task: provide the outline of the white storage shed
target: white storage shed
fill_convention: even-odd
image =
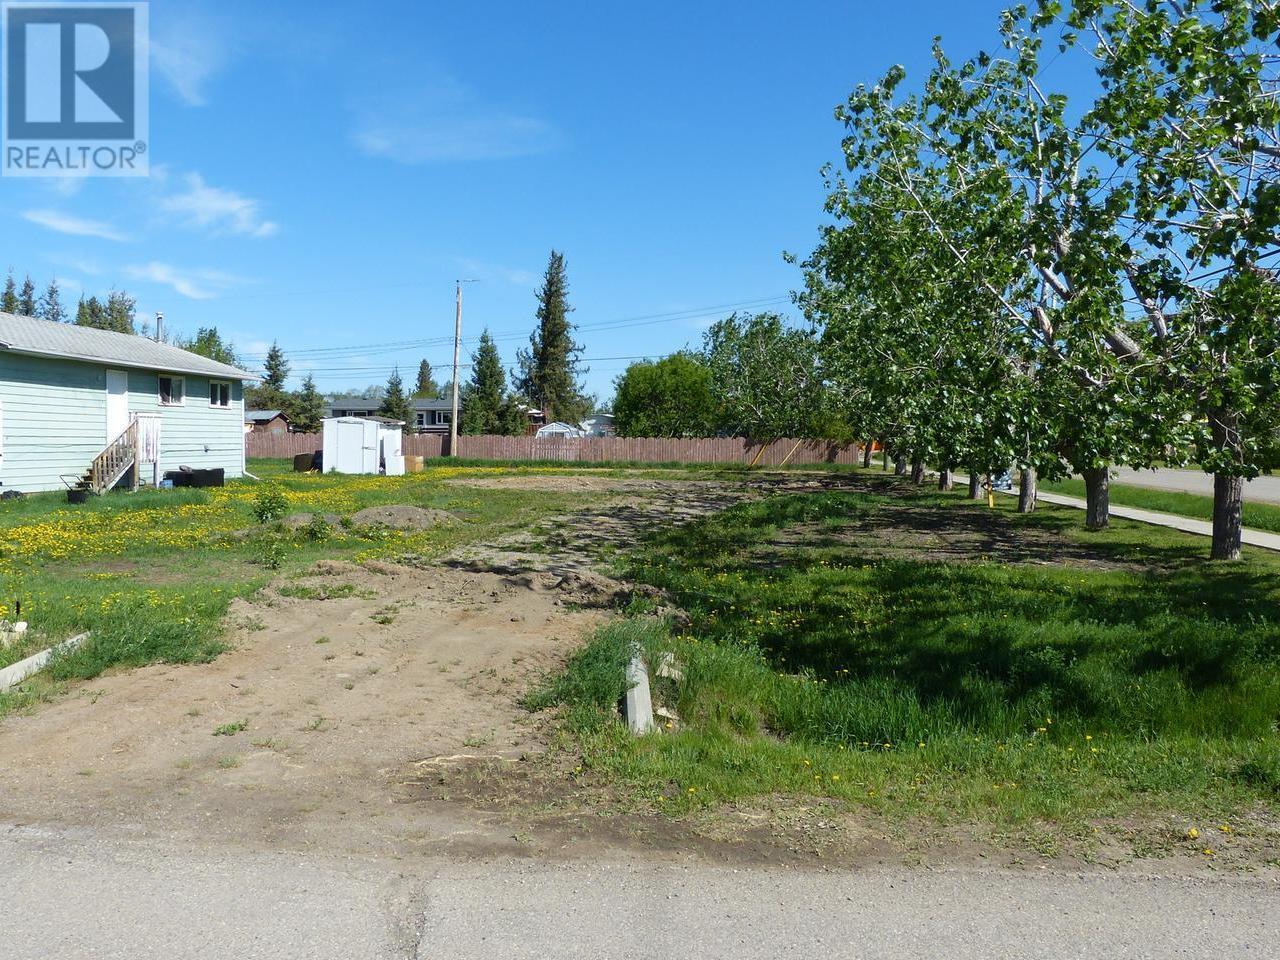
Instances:
[[[374,474],[403,475],[404,469],[402,422],[379,417],[333,417],[322,421],[322,469],[324,473],[335,472],[349,474]]]

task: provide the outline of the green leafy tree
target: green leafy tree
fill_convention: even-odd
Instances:
[[[12,272],[7,275],[3,290],[3,292],[0,296],[0,312],[14,314],[18,312],[19,303],[16,285]]]
[[[413,396],[417,398],[437,399],[440,395],[440,388],[433,378],[432,365],[424,358],[420,363]]]
[[[411,429],[413,424],[413,413],[409,399],[405,393],[403,381],[396,367],[388,380],[383,396],[380,411],[380,415],[403,423],[405,431]]]
[[[136,334],[135,318],[136,310],[136,299],[124,292],[114,290],[109,294],[105,308],[107,328],[116,332]]]
[[[316,387],[313,375],[308,373],[302,383],[301,389],[290,397],[288,413],[293,429],[299,432],[315,432],[320,430],[325,413],[325,399]]]
[[[223,339],[216,327],[200,327],[192,339],[179,343],[183,348],[191,352],[231,366],[240,366],[240,360],[236,353],[233,345],[228,341]]]
[[[828,399],[820,370],[817,338],[809,331],[788,327],[780,316],[768,312],[749,316],[735,314],[712,325],[705,337],[703,356],[713,387],[714,412],[720,431],[762,442],[788,437],[821,437],[830,435]]]
[[[74,323],[80,326],[85,326],[100,329],[108,329],[105,306],[94,296],[87,298],[81,296],[78,303]]]
[[[496,345],[487,329],[482,333],[477,349],[472,355],[471,379],[462,392],[460,429],[463,434],[522,434],[527,417],[521,416],[518,420],[512,416],[513,405],[507,391],[506,378]]]
[[[134,324],[135,300],[127,294],[119,291],[112,291],[105,303],[93,295],[87,299],[82,297],[78,303],[74,323],[78,325],[124,333],[137,333]]]
[[[564,254],[552,250],[542,285],[538,292],[537,327],[531,335],[529,349],[520,351],[518,358],[519,373],[516,379],[516,389],[544,412],[549,420],[577,422],[585,415],[590,403],[583,395],[578,364],[581,348],[573,339],[573,325],[569,322],[568,285]]]
[[[714,435],[715,429],[715,396],[710,369],[699,356],[684,351],[656,361],[644,361],[631,364],[617,380],[613,409],[615,429],[620,437],[698,437]]]
[[[1237,559],[1241,553],[1243,482],[1267,466],[1280,416],[1280,382],[1275,373],[1280,344],[1280,288],[1272,261],[1280,250],[1280,78],[1277,74],[1280,10],[1268,0],[1185,0],[1146,4],[1079,0],[1046,8],[1034,25],[1040,35],[1076,30],[1090,41],[1079,45],[1095,66],[1102,91],[1083,123],[1121,175],[1109,178],[1102,198],[1131,223],[1122,272],[1141,311],[1140,362],[1157,367],[1168,395],[1178,402],[1143,412],[1150,418],[1181,415],[1196,432],[1186,452],[1215,476],[1212,558]]]
[[[59,288],[55,277],[49,283],[38,304],[38,314],[40,318],[54,322],[64,322],[67,318],[66,310],[62,305]]]
[[[28,274],[24,279],[18,298],[17,313],[23,316],[33,317],[37,315],[37,303],[34,283]]]

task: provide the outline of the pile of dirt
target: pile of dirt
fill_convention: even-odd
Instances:
[[[394,504],[366,508],[354,514],[351,519],[358,525],[367,526],[379,525],[398,530],[420,530],[451,522],[455,519],[453,515],[446,511],[401,504]]]

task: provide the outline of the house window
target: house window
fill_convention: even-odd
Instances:
[[[210,381],[210,406],[226,408],[230,406],[231,402],[231,387],[229,382]]]
[[[416,425],[420,427],[425,427],[427,423],[426,413],[422,412],[418,412],[416,415]]]
[[[166,376],[162,375],[159,379],[159,401],[161,405],[183,405],[185,401],[185,379],[181,377]]]
[[[435,412],[435,425],[449,425],[451,418],[451,412],[440,410]]]

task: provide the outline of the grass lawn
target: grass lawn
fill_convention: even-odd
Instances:
[[[1213,832],[1259,810],[1272,811],[1280,793],[1280,562],[1268,555],[1231,565],[1204,563],[1205,543],[1180,533],[1121,521],[1100,535],[1083,532],[1078,511],[1048,508],[1023,518],[1009,501],[993,511],[955,496],[903,488],[898,493],[842,492],[774,496],[653,537],[625,561],[627,574],[665,589],[692,619],[679,633],[650,618],[624,621],[599,633],[572,661],[567,672],[530,695],[531,708],[564,703],[567,728],[586,765],[630,785],[645,803],[671,810],[779,794],[822,797],[883,813],[1044,829],[1045,844],[1092,831],[1098,822],[1185,822]],[[653,662],[671,652],[684,670],[683,682],[657,679],[656,698],[675,708],[679,721],[658,735],[633,740],[613,717],[626,653],[636,643]],[[976,560],[939,559],[976,528],[1000,546],[971,550]],[[1022,564],[980,558],[986,548],[997,554],[1032,545]]]
[[[1113,504],[1169,513],[1209,521],[1213,515],[1213,501],[1211,497],[1181,492],[1154,490],[1132,485],[1113,483],[1110,488],[1110,499]],[[1242,511],[1244,526],[1258,530],[1280,533],[1280,506],[1245,501]],[[1081,498],[1085,497],[1084,481],[1077,479],[1069,479],[1061,481],[1041,482],[1040,490]]]
[[[37,495],[0,504],[0,616],[14,616],[18,604],[32,631],[24,643],[0,651],[0,668],[75,633],[92,630],[92,642],[54,664],[49,673],[54,680],[93,676],[112,665],[207,661],[223,650],[222,623],[231,600],[259,589],[271,577],[302,570],[321,557],[367,558],[387,554],[439,555],[454,546],[520,527],[567,505],[562,495],[516,490],[471,490],[442,483],[447,477],[484,472],[483,468],[447,466],[400,478],[293,474],[287,461],[254,461],[249,467],[263,482],[235,481],[222,488],[115,493],[73,507],[59,494]],[[416,533],[321,524],[294,532],[257,520],[254,510],[263,491],[278,491],[284,511],[348,515],[364,507],[385,503],[408,504],[451,511],[460,521]],[[39,695],[47,682],[39,678],[0,697],[0,713]]]

